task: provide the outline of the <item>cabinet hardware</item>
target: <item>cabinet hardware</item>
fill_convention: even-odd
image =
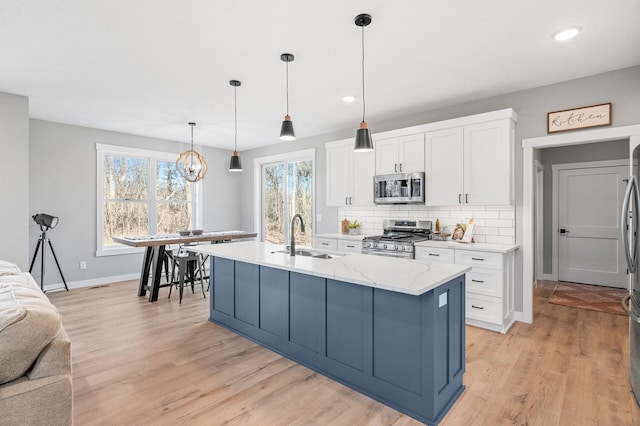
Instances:
[[[472,282],[479,283],[484,283],[484,280],[478,280],[472,279]]]
[[[352,205],[352,197],[348,197],[349,199],[349,204]]]
[[[484,307],[477,306],[473,305],[470,306],[475,309],[484,310]]]
[[[355,246],[353,245],[345,245],[350,248],[355,248]]]
[[[330,243],[322,242],[321,245],[323,245],[328,246],[329,244]]]
[[[469,203],[468,197],[468,194],[469,193],[465,194],[465,203],[469,204],[467,203]]]
[[[484,258],[478,258],[472,257],[472,260],[477,261],[484,261]]]
[[[399,163],[399,171],[402,172],[402,163]]]
[[[394,172],[398,173],[396,172],[398,172],[397,169],[397,163],[394,163]]]
[[[345,204],[348,205],[348,197],[345,197]]]
[[[433,256],[438,257],[441,255],[439,254],[433,253],[429,253],[429,256]]]
[[[460,192],[459,197],[459,204],[462,204],[462,195]]]

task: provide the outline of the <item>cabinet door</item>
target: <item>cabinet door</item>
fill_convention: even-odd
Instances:
[[[362,249],[362,240],[346,239],[338,239],[338,251],[344,252],[361,253]]]
[[[425,158],[424,153],[425,149],[424,134],[418,134],[399,138],[399,160],[398,171],[406,173],[417,172],[425,172]]]
[[[329,206],[342,206],[347,205],[348,197],[351,196],[351,190],[352,184],[351,180],[352,172],[352,161],[353,149],[352,145],[343,145],[345,146],[334,147],[326,149],[326,204]]]
[[[313,247],[316,248],[328,250],[337,250],[338,247],[336,238],[327,238],[317,237],[313,239]]]
[[[352,152],[352,156],[353,160],[351,172],[352,176],[352,191],[348,200],[350,205],[365,206],[373,206],[373,179],[375,172],[375,152]]]
[[[375,146],[375,174],[377,175],[398,173],[398,139],[396,138],[391,139],[376,141]]]
[[[447,206],[458,205],[462,203],[463,193],[463,128],[453,128],[444,130],[427,133],[425,135],[426,191],[427,196],[426,205],[443,205]]]
[[[512,204],[512,155],[513,149],[512,145],[510,123],[506,120],[477,124],[464,127],[464,161],[465,165],[464,186],[464,203],[472,205],[507,205]]]

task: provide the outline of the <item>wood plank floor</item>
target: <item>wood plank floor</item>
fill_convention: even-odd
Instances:
[[[156,304],[136,296],[137,282],[130,282],[47,294],[62,314],[64,325],[72,341],[75,425],[210,425],[233,424],[278,425],[418,425],[417,421],[207,321],[210,300],[187,292],[181,306],[176,293],[169,301],[164,288]],[[548,304],[551,288],[537,288],[534,297],[534,324],[518,323],[505,335],[467,326],[467,370],[464,377],[466,390],[441,425],[640,425],[640,411],[632,395],[628,379],[629,352],[628,319],[622,316]]]

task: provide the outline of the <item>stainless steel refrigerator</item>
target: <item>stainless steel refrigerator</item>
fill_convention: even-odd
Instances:
[[[640,168],[640,143],[632,139],[630,146],[630,175],[627,188],[623,202],[621,222],[621,228],[630,280],[629,285],[629,293],[621,302],[630,319],[630,383],[638,405],[640,405],[640,271],[638,264],[640,257],[640,192],[639,188]]]

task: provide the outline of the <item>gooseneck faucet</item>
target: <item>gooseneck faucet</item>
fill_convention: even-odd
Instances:
[[[299,217],[300,223],[300,228],[302,233],[305,233],[305,227],[303,219],[301,215],[299,214],[295,214],[292,219],[291,222],[291,227],[290,254],[291,256],[295,256],[295,250],[296,252],[295,243],[295,219]]]

